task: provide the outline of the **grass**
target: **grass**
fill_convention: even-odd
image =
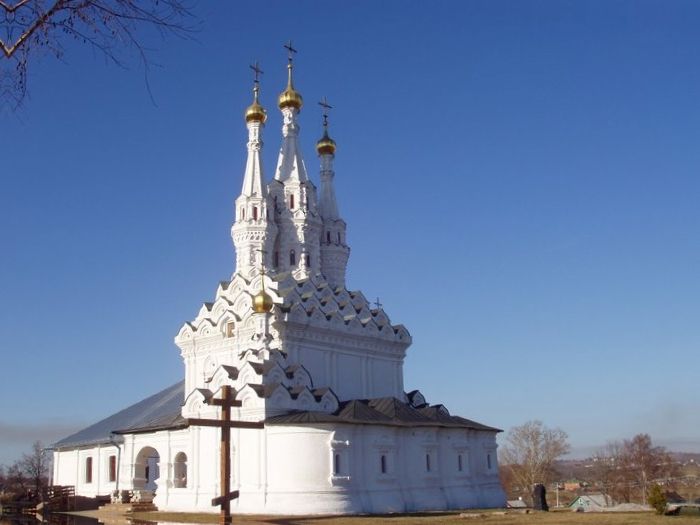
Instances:
[[[566,511],[524,513],[468,510],[466,513],[475,517],[460,517],[460,513],[425,513],[373,516],[319,517],[233,516],[233,524],[252,525],[396,525],[484,524],[491,525],[526,525],[530,524],[547,525],[677,525],[693,524],[700,525],[700,514],[696,513],[674,516],[658,516],[652,513],[577,513]],[[154,512],[152,513],[133,513],[135,520],[190,523],[218,523],[218,514],[201,514]]]

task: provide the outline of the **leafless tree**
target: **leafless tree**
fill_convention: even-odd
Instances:
[[[676,476],[677,463],[673,461],[667,451],[662,447],[654,446],[649,434],[638,434],[631,439],[608,444],[605,448],[598,451],[594,457],[593,480],[599,490],[617,502],[633,502],[646,503],[649,490],[654,483],[662,483],[665,488],[673,489],[672,481]]]
[[[44,452],[42,443],[37,441],[33,443],[31,452],[28,454],[24,454],[18,464],[21,471],[33,486],[35,495],[39,495],[42,488],[46,485],[48,472],[48,460]]]
[[[61,59],[64,55],[67,43],[73,41],[90,45],[113,63],[123,67],[129,54],[135,52],[147,72],[150,62],[141,30],[146,26],[156,29],[163,35],[169,33],[184,36],[188,34],[187,22],[192,15],[186,0],[0,0],[0,48],[5,59],[0,70],[0,102],[9,100],[18,106],[26,93],[28,65],[42,54],[49,54]]]
[[[621,442],[614,441],[609,443],[604,447],[595,452],[592,458],[591,476],[595,485],[611,504],[615,498],[615,493],[619,478],[620,462],[623,446]]]
[[[638,434],[631,439],[624,441],[621,460],[623,470],[627,472],[630,485],[638,487],[639,491],[639,499],[641,503],[646,503],[651,486],[653,481],[659,478],[666,478],[672,475],[669,471],[673,464],[669,455],[664,447],[653,446],[651,438],[648,434]]]
[[[525,496],[529,497],[534,484],[539,483],[547,484],[551,479],[552,468],[555,460],[569,451],[568,436],[564,431],[558,428],[551,429],[544,426],[543,422],[535,420],[526,422],[522,425],[511,428],[505,437],[506,442],[501,453],[501,462],[511,467],[513,476]]]

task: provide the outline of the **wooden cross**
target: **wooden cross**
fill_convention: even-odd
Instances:
[[[264,428],[264,422],[230,421],[231,407],[239,407],[243,404],[234,397],[231,386],[225,384],[221,389],[221,398],[211,398],[206,404],[221,406],[221,416],[219,420],[196,418],[187,418],[187,423],[192,426],[204,426],[221,428],[220,449],[220,496],[212,499],[212,506],[221,506],[219,525],[228,525],[232,523],[230,507],[231,500],[239,497],[239,491],[230,491],[231,464],[230,459],[230,447],[231,443],[230,434],[231,428],[237,428],[260,429]]]
[[[288,51],[288,59],[290,63],[292,62],[294,53],[297,53],[297,50],[292,47],[292,42],[290,39],[283,47],[287,49]]]
[[[254,80],[255,84],[259,83],[259,76],[263,74],[264,72],[260,69],[258,61],[257,60],[254,64],[249,66],[254,72],[255,77]]]

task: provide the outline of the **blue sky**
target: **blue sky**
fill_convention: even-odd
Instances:
[[[314,144],[322,129],[317,100],[326,95],[332,104],[331,133],[338,143],[335,179],[351,247],[348,286],[380,299],[393,322],[406,324],[415,339],[405,363],[405,384],[460,415],[506,429],[534,418],[566,430],[576,450],[645,432],[673,448],[700,449],[697,383],[700,337],[699,222],[700,108],[700,6],[695,2],[638,1],[246,2],[199,0],[195,10],[200,28],[194,40],[154,39],[149,81],[157,106],[152,103],[136,58],[128,71],[111,65],[91,50],[68,42],[63,63],[44,57],[31,65],[28,98],[20,112],[4,117],[0,201],[0,320],[3,326],[0,395],[0,463],[11,463],[35,438],[49,442],[180,380],[184,368],[172,338],[233,271],[234,255],[229,232],[245,161],[245,128],[241,113],[251,100],[250,62],[259,60],[264,70],[261,100],[270,114],[264,135],[267,176],[272,177],[282,123],[274,101],[284,86],[286,57],[282,44],[291,38],[298,49],[295,83],[307,102],[301,113],[301,141],[310,174],[318,181]]]

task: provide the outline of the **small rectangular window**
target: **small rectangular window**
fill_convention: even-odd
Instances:
[[[457,465],[458,467],[458,471],[461,472],[463,471],[463,461],[462,454],[459,454],[457,459],[458,459]]]
[[[116,457],[115,455],[111,455],[110,457],[109,455],[109,481],[111,482],[115,482],[116,480]]]
[[[380,461],[381,473],[385,474],[387,471],[387,464],[386,457],[385,455],[381,455]]]
[[[431,471],[431,459],[430,454],[426,454],[426,471],[429,472]]]
[[[93,471],[93,458],[91,457],[87,457],[85,463],[85,482],[88,483],[92,483],[93,474],[92,469]]]
[[[487,454],[487,467],[490,471],[492,469],[492,465],[491,456],[490,454]]]
[[[333,473],[336,475],[340,474],[341,468],[340,458],[340,454],[335,453],[334,456]]]

